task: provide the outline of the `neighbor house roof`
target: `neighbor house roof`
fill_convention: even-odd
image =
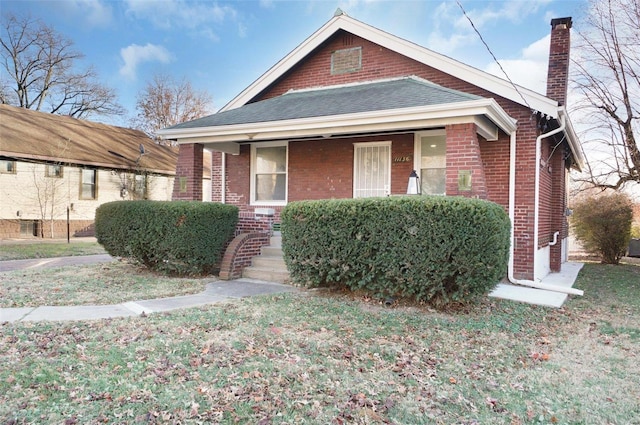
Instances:
[[[312,89],[290,91],[281,96],[257,102],[170,127],[170,129],[179,129],[243,124],[340,115],[405,108],[456,103],[481,99],[481,97],[446,88],[416,77],[403,78]]]
[[[113,169],[135,169],[138,158],[140,168],[151,172],[168,175],[174,175],[178,154],[176,148],[157,144],[142,131],[82,120],[5,105],[0,105],[0,156],[24,160],[63,163]],[[144,146],[145,154],[140,158],[140,145]]]

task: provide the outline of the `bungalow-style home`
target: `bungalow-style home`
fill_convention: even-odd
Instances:
[[[141,131],[97,123],[0,104],[0,239],[32,237],[66,237],[68,228],[70,236],[92,236],[96,208],[106,202],[127,199],[171,200],[178,153],[176,148],[157,144]],[[200,181],[205,190],[204,199],[210,199],[210,175],[207,171]]]
[[[401,195],[407,193],[409,178],[414,171],[420,182],[412,192],[424,195],[464,196],[490,200],[504,207],[513,224],[509,278],[514,282],[534,284],[551,272],[558,272],[567,258],[567,180],[570,167],[580,169],[584,163],[579,143],[566,110],[571,18],[552,19],[547,94],[542,95],[385,32],[350,17],[338,10],[335,16],[228,103],[218,113],[161,130],[160,135],[179,144],[177,178],[183,182],[182,191],[174,191],[174,199],[201,199],[201,190],[196,184],[202,173],[202,150],[212,150],[212,200],[239,206],[242,212],[238,233],[250,233],[271,222],[264,217],[273,214],[272,220],[277,224],[279,211],[289,202],[301,200]]]

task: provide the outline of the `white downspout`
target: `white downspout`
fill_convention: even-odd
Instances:
[[[509,216],[511,223],[511,244],[508,268],[508,278],[511,283],[534,288],[576,295],[583,295],[583,291],[578,289],[545,284],[536,281],[519,279],[514,278],[514,262],[515,240],[514,230],[515,208],[515,185],[516,163],[516,130],[510,134],[510,165],[509,188]],[[539,205],[540,189],[539,185],[540,173],[541,147],[542,139],[549,137],[564,130],[566,125],[566,111],[563,106],[559,111],[560,127],[544,134],[539,135],[536,139],[536,153],[534,191],[534,242],[533,269],[535,274],[535,261],[538,249],[539,211]]]
[[[222,152],[221,155],[221,203],[224,204],[226,203],[226,153]]]

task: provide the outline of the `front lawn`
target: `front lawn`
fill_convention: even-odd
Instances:
[[[586,264],[575,286],[585,290],[585,297],[570,298],[561,310],[490,299],[475,307],[445,312],[407,305],[385,308],[374,301],[321,291],[252,298],[206,307],[143,317],[71,323],[19,323],[2,325],[0,338],[0,420],[9,423],[123,423],[382,424],[639,424],[640,408],[640,267],[628,265],[613,269],[597,264]]]
[[[45,258],[69,256],[107,254],[102,246],[96,242],[74,241],[72,243],[47,241],[2,241],[0,244],[0,261],[9,260],[15,260],[37,258]]]
[[[0,308],[15,307],[118,304],[123,302],[168,297],[202,292],[208,282],[215,281],[215,277],[200,279],[168,277],[151,273],[147,269],[122,261],[114,261],[109,263],[90,265],[31,269],[0,273]]]

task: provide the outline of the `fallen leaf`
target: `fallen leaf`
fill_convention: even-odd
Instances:
[[[449,381],[452,384],[456,384],[457,382],[456,378],[452,377],[451,378],[450,376]]]

